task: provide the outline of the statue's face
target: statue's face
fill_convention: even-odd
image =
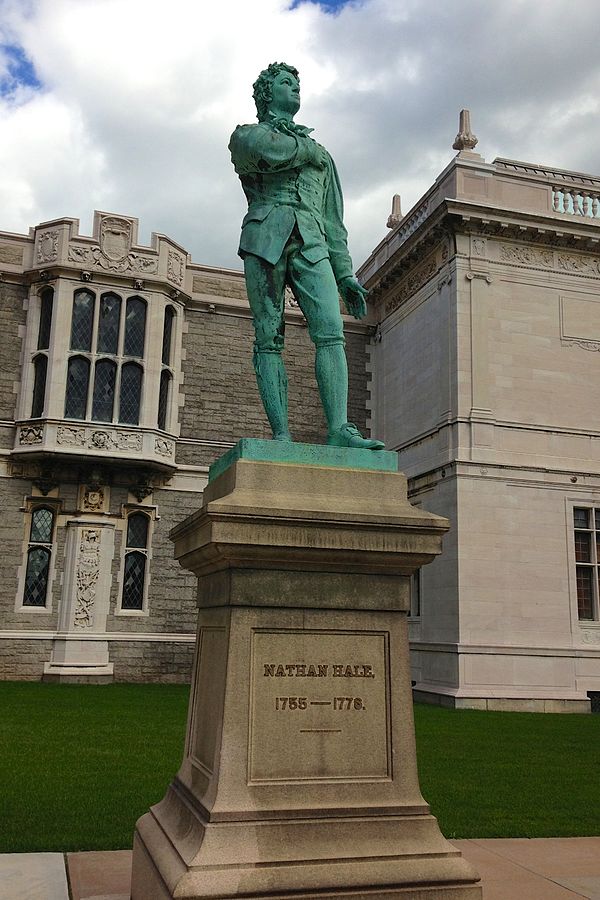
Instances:
[[[270,107],[292,115],[292,116],[300,109],[300,90],[299,83],[294,75],[284,70],[278,73],[275,77],[272,83],[272,99],[269,105]]]

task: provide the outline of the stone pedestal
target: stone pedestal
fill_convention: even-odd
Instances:
[[[439,553],[447,521],[414,508],[406,500],[406,477],[396,472],[257,461],[241,454],[207,486],[202,509],[173,531],[177,559],[198,576],[199,624],[184,760],[164,799],[138,821],[134,840],[132,900],[175,898],[379,898],[399,896],[422,900],[473,900],[482,896],[477,874],[444,838],[420,793],[416,765],[406,619],[410,574]],[[368,464],[388,468],[392,454],[373,453]],[[369,451],[348,451],[341,464],[352,465],[352,455]]]

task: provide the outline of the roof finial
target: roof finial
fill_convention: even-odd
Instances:
[[[468,150],[473,150],[478,142],[478,138],[471,132],[470,112],[467,108],[460,111],[459,124],[459,130],[452,148],[459,151]]]
[[[392,209],[387,221],[386,226],[391,229],[395,228],[403,218],[401,208],[401,198],[399,194],[395,194],[392,199]]]

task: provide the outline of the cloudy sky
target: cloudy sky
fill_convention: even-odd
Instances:
[[[93,208],[138,216],[144,243],[152,230],[167,233],[189,250],[196,262],[238,268],[236,247],[245,202],[227,150],[229,135],[237,123],[255,121],[251,84],[270,61],[285,60],[301,70],[302,108],[296,120],[316,128],[315,136],[337,160],[344,190],[351,249],[357,267],[384,235],[392,195],[400,192],[405,213],[452,157],[460,108],[469,107],[480,151],[488,161],[501,156],[600,174],[600,0],[330,0],[319,3],[302,0],[9,0],[0,0],[0,230],[22,232],[41,221],[62,216],[80,217],[82,233],[90,234]]]

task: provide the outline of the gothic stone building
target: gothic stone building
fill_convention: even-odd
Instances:
[[[92,237],[80,235],[77,220],[62,219],[38,225],[27,235],[0,233],[0,499],[0,679],[156,680],[181,681],[189,678],[195,631],[195,579],[173,560],[169,529],[199,507],[210,463],[243,436],[268,437],[268,427],[258,399],[251,362],[253,331],[241,272],[220,270],[192,263],[185,251],[164,235],[152,235],[151,247],[138,246],[136,219],[96,212]],[[291,300],[286,314],[291,426],[297,440],[321,442],[326,431],[313,376],[313,351],[302,316]],[[364,429],[366,417],[366,326],[348,319],[346,330],[353,419]]]
[[[414,503],[451,519],[443,554],[414,580],[410,627],[416,696],[433,702],[481,708],[585,711],[600,698],[600,178],[502,159],[488,163],[461,138],[457,155],[406,217],[395,206],[388,234],[358,272],[372,293],[368,323],[346,322],[353,419],[398,452]],[[138,246],[136,219],[96,213],[93,237],[81,236],[75,220],[63,219],[37,226],[28,236],[0,233],[0,354],[0,487],[2,498],[0,577],[0,678],[72,678],[130,680],[185,680],[189,675],[195,615],[194,580],[173,561],[169,529],[199,506],[209,464],[241,436],[268,436],[251,368],[252,330],[241,273],[197,265],[170,238],[154,234],[150,247]],[[287,315],[292,424],[296,439],[321,442],[326,431],[314,385],[312,349],[300,313],[290,304]]]

